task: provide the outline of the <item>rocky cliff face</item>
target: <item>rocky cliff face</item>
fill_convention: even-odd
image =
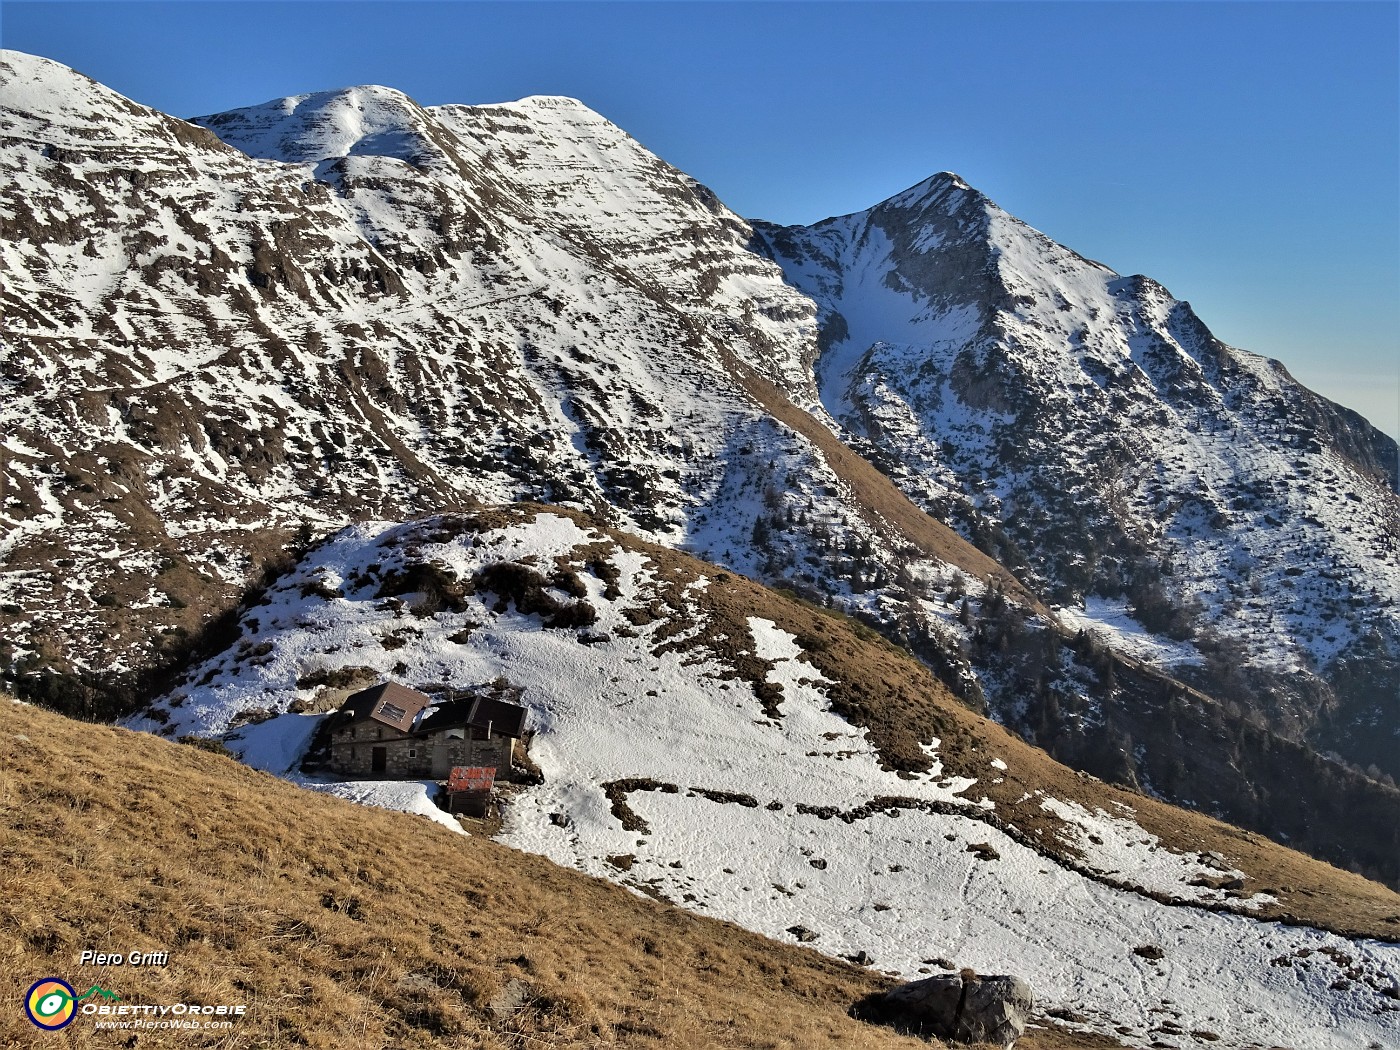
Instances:
[[[1397,593],[1395,447],[1353,415],[1300,388],[1277,366],[1217,343],[1189,311],[1146,278],[1121,278],[1024,227],[953,176],[937,176],[868,212],[797,230],[748,223],[598,115],[569,98],[425,108],[389,88],[367,87],[295,97],[187,122],[144,108],[52,62],[6,51],[0,57],[1,442],[0,663],[19,691],[105,717],[149,693],[150,668],[180,663],[214,614],[276,567],[286,547],[352,523],[533,498],[587,510],[603,521],[850,612],[918,652],[956,691],[1084,768],[1217,811],[1369,871],[1342,827],[1317,833],[1316,811],[1279,823],[1257,784],[1329,778],[1318,752],[1336,750],[1363,773],[1337,769],[1327,802],[1368,812],[1394,804],[1381,767],[1394,758]],[[1153,705],[1189,695],[1172,675],[1212,693],[1210,753],[1186,754]]]

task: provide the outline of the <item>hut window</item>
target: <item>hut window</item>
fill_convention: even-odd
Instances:
[[[417,750],[412,748],[408,749],[408,757],[413,758],[417,758]]]

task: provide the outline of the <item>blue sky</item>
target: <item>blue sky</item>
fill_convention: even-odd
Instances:
[[[1229,343],[1281,359],[1303,382],[1361,412],[1392,435],[1400,433],[1400,5],[1393,2],[571,3],[262,2],[80,3],[3,0],[0,44],[60,60],[143,103],[186,117],[291,94],[361,83],[388,83],[427,104],[493,102],[539,93],[577,96],[707,185],[740,214],[796,224],[867,207],[938,170],[954,170],[1032,226],[1123,273],[1147,273],[1193,304],[1208,326]]]

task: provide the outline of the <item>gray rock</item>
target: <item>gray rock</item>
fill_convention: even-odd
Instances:
[[[524,1007],[534,996],[534,990],[528,983],[518,978],[510,978],[486,1005],[486,1012],[495,1020],[501,1020],[514,1014]]]
[[[1230,866],[1223,855],[1218,852],[1213,851],[1205,852],[1199,854],[1199,858],[1202,864],[1218,871],[1228,871],[1232,870]]]
[[[1013,976],[948,975],[931,977],[902,985],[865,1001],[857,1008],[856,1016],[893,1027],[906,1034],[929,1035],[962,1043],[988,1043],[1010,1048],[1024,1032],[1032,1007],[1032,991],[1027,981]]]

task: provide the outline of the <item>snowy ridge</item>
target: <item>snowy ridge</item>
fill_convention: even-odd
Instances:
[[[92,667],[135,666],[149,658],[152,633],[198,622],[182,611],[245,579],[274,542],[304,526],[315,532],[367,515],[400,520],[429,508],[530,498],[614,511],[629,528],[756,574],[775,551],[799,585],[854,597],[822,551],[858,547],[888,567],[896,546],[850,512],[834,474],[808,440],[771,420],[729,374],[728,357],[748,339],[792,363],[814,354],[812,309],[772,264],[747,251],[748,227],[701,188],[577,102],[537,98],[502,107],[424,109],[392,89],[361,88],[307,95],[200,120],[243,150],[237,153],[188,124],[145,111],[122,129],[120,150],[97,149],[76,116],[98,101],[119,114],[140,109],[54,64],[15,55],[0,101],[17,133],[3,139],[3,164],[14,177],[0,197],[5,284],[6,470],[13,484],[0,514],[10,531],[11,563],[0,575],[2,604],[23,608],[30,637],[16,637],[7,658]],[[44,77],[46,97],[79,99],[26,116],[28,75]],[[769,553],[752,548],[756,518],[771,515],[781,524]],[[104,609],[148,609],[136,630]],[[802,380],[776,364],[769,372],[801,395]],[[65,135],[76,144],[60,157],[46,145]]]
[[[1400,500],[1393,488],[1396,445],[1361,420],[1299,386],[1279,364],[1217,342],[1183,302],[1146,277],[1123,277],[1051,241],[946,173],[867,211],[801,228],[758,227],[764,248],[820,307],[825,349],[816,366],[824,402],[843,425],[871,442],[885,468],[915,500],[984,541],[1075,616],[1086,600],[1123,598],[1150,611],[1157,642],[1137,654],[1214,691],[1222,685],[1198,653],[1173,641],[1204,634],[1223,662],[1262,676],[1244,703],[1297,739],[1325,739],[1362,766],[1373,760],[1393,773],[1400,718],[1392,689],[1330,694],[1362,663],[1377,680],[1393,680],[1400,667]],[[1347,725],[1380,729],[1385,747],[1368,747]]]
[[[426,115],[412,99],[395,89],[377,86],[363,86],[336,91],[299,95],[270,101],[262,105],[193,119],[193,123],[208,127],[250,157],[296,164],[312,164],[351,156],[384,157],[415,164],[434,151]]]
[[[787,287],[780,269],[749,251],[752,229],[703,186],[648,151],[623,131],[575,99],[535,96],[512,104],[488,107],[444,106],[430,110],[463,140],[472,142],[484,161],[505,173],[521,195],[537,203],[548,221],[574,237],[602,247],[632,275],[693,318],[746,359],[757,363],[796,403],[811,408],[819,405],[808,367],[817,347],[812,302]]]
[[[881,969],[913,978],[945,964],[1026,975],[1040,1003],[1083,1030],[1112,1033],[1139,1047],[1181,1031],[1208,1031],[1218,1046],[1363,1047],[1394,1032],[1382,993],[1398,975],[1400,947],[1160,902],[1092,880],[984,822],[993,805],[979,790],[979,778],[949,772],[939,740],[924,741],[930,765],[919,775],[898,775],[883,765],[869,735],[831,711],[832,669],[818,670],[795,635],[764,614],[720,620],[708,601],[728,585],[674,558],[661,561],[571,517],[518,511],[395,526],[357,525],[319,547],[243,616],[243,641],[191,672],[185,684],[131,726],[169,733],[217,734],[254,764],[288,751],[272,738],[303,739],[315,716],[274,714],[317,693],[295,683],[313,672],[363,667],[427,690],[506,678],[523,689],[534,735],[530,751],[546,779],[510,799],[503,841],[783,940],[798,934],[833,956],[867,952]],[[1061,816],[1060,836],[1089,868],[1181,900],[1226,900],[1201,877],[1244,873],[1166,848],[1125,810],[1111,815],[1066,799],[1038,796],[1029,805]],[[457,609],[437,609],[428,591],[382,596],[411,564],[427,564],[458,584],[481,579],[482,568],[506,563],[557,575],[554,599],[585,602],[597,613],[589,627],[549,627],[539,613],[521,614],[513,597],[470,587]],[[989,782],[1014,772],[1017,754],[977,759]],[[273,718],[228,729],[253,708]],[[419,805],[419,785],[409,784],[405,809]],[[1235,901],[1245,911],[1269,899],[1262,895]],[[363,785],[324,788],[357,798]],[[759,684],[779,687],[779,700],[759,693]],[[373,804],[393,804],[382,789]]]
[[[5,138],[42,138],[57,150],[70,147],[116,149],[138,145],[149,148],[153,140],[177,152],[181,146],[172,118],[129,100],[102,85],[48,59],[14,51],[0,51],[0,73],[4,79],[4,118],[0,133]]]

